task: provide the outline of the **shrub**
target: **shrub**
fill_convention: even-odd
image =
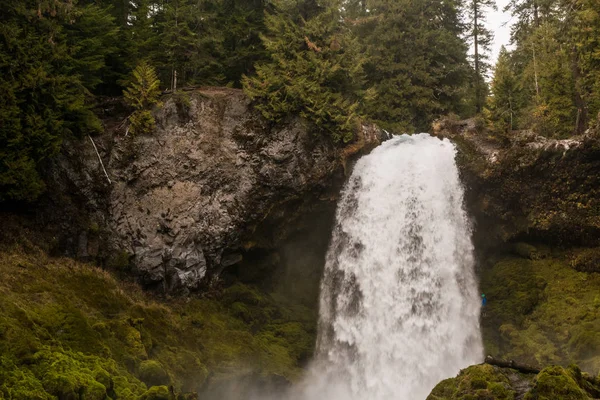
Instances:
[[[132,134],[142,134],[150,132],[154,127],[155,121],[149,109],[158,102],[158,98],[160,94],[159,82],[155,69],[146,62],[141,62],[133,72],[133,76],[126,90],[123,92],[126,102],[136,110],[133,113],[129,118],[130,124],[129,129]]]

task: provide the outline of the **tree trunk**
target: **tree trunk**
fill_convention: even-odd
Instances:
[[[512,360],[507,360],[497,359],[492,357],[488,355],[485,359],[485,363],[488,364],[504,368],[509,368],[514,369],[520,372],[530,374],[538,374],[541,370],[535,367],[523,364],[518,363]]]
[[[571,53],[571,69],[575,85],[574,96],[574,101],[577,108],[576,129],[575,134],[579,135],[584,133],[588,124],[588,106],[582,94],[581,73],[579,66],[577,54],[577,50],[574,46]]]
[[[480,76],[479,54],[478,47],[479,43],[478,38],[478,0],[473,0],[474,29],[473,31],[474,45],[474,53],[475,75],[475,92],[476,110],[477,114],[481,113],[482,109],[481,99]]]

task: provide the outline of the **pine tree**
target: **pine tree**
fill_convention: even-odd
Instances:
[[[221,48],[222,68],[225,82],[229,85],[240,87],[242,76],[253,74],[255,64],[267,61],[268,55],[259,35],[266,33],[265,18],[265,12],[274,11],[267,0],[223,0],[218,5],[216,22],[226,34],[222,37]]]
[[[488,105],[490,115],[490,119],[498,130],[502,132],[509,132],[516,128],[521,107],[521,92],[517,78],[513,70],[511,58],[507,50],[503,46],[500,51],[497,63],[495,67],[494,76],[491,85],[491,97]]]
[[[354,29],[364,42],[366,58],[365,62],[366,86],[374,88],[378,96],[366,105],[366,114],[384,128],[398,132],[428,129],[433,119],[442,114],[461,111],[463,107],[464,91],[468,78],[467,47],[461,37],[465,28],[459,19],[459,10],[457,1],[407,0],[375,0],[368,4],[369,14],[353,21]]]
[[[91,111],[88,101],[90,91],[98,81],[97,75],[102,68],[102,55],[93,62],[94,56],[72,46],[76,30],[84,36],[90,36],[89,25],[83,22],[91,15],[68,0],[34,1],[8,0],[3,3],[3,11],[0,17],[0,83],[3,99],[0,104],[0,200],[34,200],[44,191],[44,184],[39,173],[42,164],[57,153],[64,137],[96,132],[101,129],[99,121]],[[95,17],[102,19],[99,11]]]
[[[600,13],[597,2],[593,0],[572,0],[568,2],[571,11],[566,20],[569,28],[569,36],[571,44],[572,65],[576,86],[578,100],[577,132],[582,133],[588,126],[588,119],[592,126],[600,123]]]
[[[487,86],[485,82],[485,78],[490,68],[489,59],[489,55],[493,38],[493,33],[485,26],[487,10],[496,10],[495,0],[469,0],[468,9],[468,15],[470,19],[470,36],[472,43],[474,52],[473,56],[474,84],[475,108],[477,113],[481,113],[487,96]]]
[[[290,115],[298,114],[314,123],[317,127],[331,136],[334,141],[348,141],[352,139],[359,113],[359,105],[366,95],[361,89],[363,81],[362,63],[357,43],[340,18],[340,5],[333,1],[325,10],[306,21],[296,13],[297,9],[280,9],[266,17],[267,34],[263,35],[263,43],[272,60],[256,66],[256,76],[244,77],[243,82],[246,93],[257,102],[256,106],[266,119],[278,122]],[[297,17],[301,25],[294,22]]]

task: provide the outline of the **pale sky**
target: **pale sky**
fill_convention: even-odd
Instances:
[[[496,0],[498,11],[491,11],[488,13],[487,24],[488,28],[492,30],[495,35],[492,50],[491,62],[494,66],[501,47],[504,44],[507,48],[510,41],[510,26],[512,22],[510,13],[503,13],[502,10],[509,2],[509,0]]]

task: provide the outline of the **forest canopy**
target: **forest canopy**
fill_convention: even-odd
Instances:
[[[513,0],[508,7],[518,19],[513,31],[514,51],[502,53],[488,91],[490,69],[489,46],[493,33],[485,29],[486,13],[496,6],[491,0],[61,0],[5,0],[0,18],[0,181],[0,201],[34,201],[44,190],[43,167],[60,149],[63,141],[101,133],[104,127],[94,110],[105,96],[120,96],[136,82],[135,69],[144,64],[160,84],[160,92],[172,92],[183,87],[215,85],[243,88],[264,117],[276,124],[291,115],[300,115],[337,143],[350,142],[360,120],[374,121],[383,128],[399,133],[427,130],[434,119],[451,113],[466,118],[482,113],[502,132],[529,127],[549,136],[564,136],[585,131],[600,109],[600,24],[595,0]],[[152,128],[150,109],[139,110],[131,120],[133,125]]]

